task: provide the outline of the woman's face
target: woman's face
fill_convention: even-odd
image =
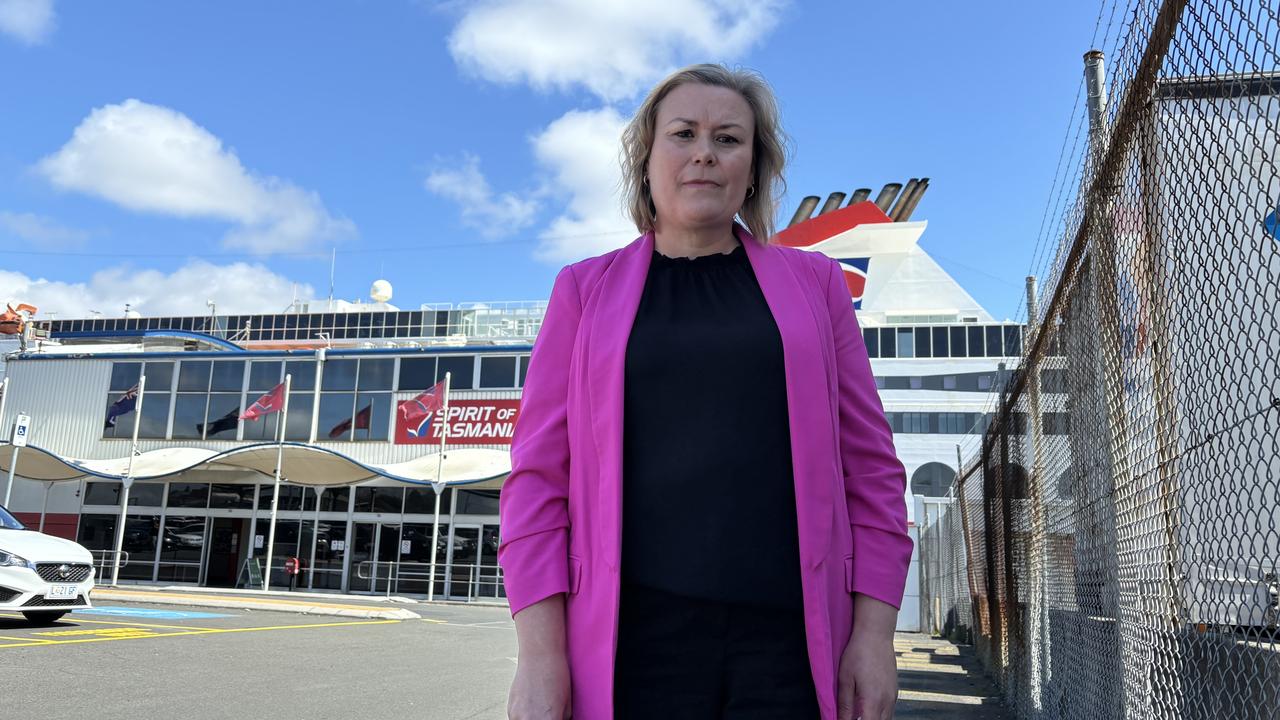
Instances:
[[[745,99],[733,89],[687,83],[672,90],[658,105],[654,142],[648,162],[648,178],[660,228],[665,231],[696,230],[729,225],[740,208],[752,183],[754,117]]]

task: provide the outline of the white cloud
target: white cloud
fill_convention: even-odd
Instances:
[[[605,252],[621,246],[636,236],[635,226],[623,213],[619,196],[621,172],[619,161],[620,137],[626,121],[613,107],[589,111],[574,110],[554,121],[532,141],[536,158],[548,173],[551,192],[567,197],[566,209],[541,234],[541,242],[535,254],[541,259],[552,262],[569,262]]]
[[[88,238],[88,232],[64,226],[50,218],[30,213],[17,213],[0,209],[0,236],[6,234],[37,244],[45,249],[52,246],[63,247],[80,246]]]
[[[122,315],[126,303],[145,315],[205,315],[208,311],[205,300],[214,299],[219,314],[253,313],[272,308],[284,309],[294,297],[295,284],[259,264],[243,263],[216,265],[200,260],[194,260],[171,273],[120,266],[97,271],[87,282],[73,283],[30,277],[18,272],[0,270],[0,302],[24,302],[39,307],[39,317],[91,317],[91,311],[98,311],[109,317]],[[301,284],[296,286],[298,297],[312,297],[314,293],[311,285]]]
[[[316,193],[307,191],[279,178],[258,175],[246,169],[233,151],[224,147],[220,139],[178,111],[130,99],[122,103],[94,109],[76,128],[72,137],[61,149],[39,161],[35,169],[57,187],[97,196],[132,210],[189,218],[208,218],[236,224],[223,239],[226,246],[264,253],[306,249],[355,234],[352,222],[331,216]]]
[[[55,24],[53,0],[0,0],[0,32],[10,35],[22,42],[29,45],[41,44],[53,31]]]
[[[608,101],[628,98],[680,64],[694,60],[717,60],[740,55],[766,35],[776,23],[783,0],[567,0],[487,0],[471,4],[449,37],[449,48],[456,62],[464,69],[487,80],[506,84],[525,83],[542,90],[581,87]]]
[[[511,192],[495,194],[480,169],[478,157],[467,154],[459,165],[432,171],[423,184],[428,190],[458,203],[461,208],[461,216],[464,223],[479,230],[483,236],[490,238],[507,236],[530,225],[533,221],[538,209],[538,202],[530,197],[523,197]]]

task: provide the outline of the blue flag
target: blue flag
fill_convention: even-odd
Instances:
[[[124,393],[121,397],[108,408],[105,424],[105,428],[114,428],[116,425],[116,418],[134,411],[137,402],[138,386],[135,385]]]

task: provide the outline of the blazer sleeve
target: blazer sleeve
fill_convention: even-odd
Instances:
[[[883,410],[856,315],[838,263],[831,261],[828,265],[827,299],[831,315],[837,366],[840,456],[854,551],[853,592],[868,595],[900,609],[914,543],[907,529],[905,468],[896,455],[891,429]]]
[[[499,502],[501,540],[498,553],[512,616],[529,605],[569,589],[568,554],[568,503],[570,458],[567,423],[567,401],[570,359],[581,315],[579,291],[571,266],[565,266],[556,277],[541,327],[533,347],[510,449],[511,470],[504,483]]]

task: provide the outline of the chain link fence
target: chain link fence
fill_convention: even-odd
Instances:
[[[1214,718],[1272,720],[1280,717],[1280,274],[1277,210],[1280,200],[1280,5],[1274,0],[1166,0],[1123,7],[1106,79],[1101,52],[1086,57],[1087,112],[1079,115],[1086,142],[1067,171],[1067,199],[1051,209],[1042,294],[1028,281],[1026,352],[992,398],[993,423],[970,447],[948,498],[925,505],[920,543],[923,609],[927,628],[974,645],[1021,718]]]

